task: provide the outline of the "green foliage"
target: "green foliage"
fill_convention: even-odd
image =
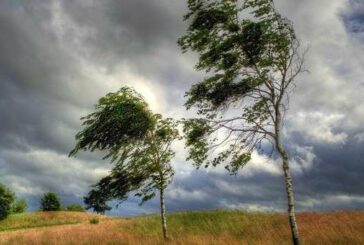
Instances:
[[[135,196],[141,197],[141,204],[149,200],[155,196],[155,190],[165,188],[170,182],[173,176],[174,172],[170,164],[170,160],[175,154],[170,148],[172,142],[178,138],[177,123],[170,119],[163,119],[157,113],[154,117],[156,123],[154,128],[148,132],[148,134],[143,140],[135,141],[131,144],[121,148],[116,151],[112,150],[109,155],[115,165],[110,174],[99,181],[84,199],[87,209],[91,208],[95,211],[101,213],[111,208],[106,204],[108,200],[116,199],[120,201],[124,201],[130,192],[135,192]]]
[[[217,165],[225,162],[227,170],[233,175],[250,160],[252,151],[256,149],[260,150],[264,140],[269,143],[276,138],[275,124],[280,127],[280,111],[285,109],[283,102],[286,97],[286,92],[289,85],[302,68],[302,59],[297,53],[299,44],[290,21],[280,15],[275,9],[271,0],[188,0],[188,7],[189,11],[184,17],[190,24],[185,35],[180,38],[178,42],[183,51],[193,51],[199,53],[199,59],[196,65],[196,69],[205,71],[206,75],[203,80],[193,85],[190,90],[186,93],[187,99],[186,105],[187,109],[195,107],[201,119],[184,119],[184,131],[186,135],[186,144],[189,150],[188,159],[193,160],[197,167],[203,166]]]
[[[260,56],[264,49],[263,36],[263,25],[261,22],[255,23],[257,22],[248,22],[243,28],[242,34],[243,33],[244,33],[241,37],[240,42],[241,48],[244,54],[247,56],[248,60],[247,65],[252,66],[260,59]]]
[[[15,194],[8,188],[4,185],[0,183],[0,220],[2,220],[8,217],[8,216],[11,212],[11,206],[15,199]]]
[[[128,87],[124,87],[115,93],[110,93],[100,99],[98,103],[95,107],[96,111],[87,116],[82,118],[84,129],[76,135],[77,145],[70,155],[74,155],[80,150],[87,150],[94,151],[95,149],[102,150],[114,148],[135,140],[142,139],[148,131],[153,127],[154,123],[151,112],[149,110],[146,103],[139,93]]]
[[[17,199],[12,203],[11,208],[11,213],[21,213],[25,212],[26,208],[27,210],[28,205],[25,199]]]
[[[193,159],[197,166],[198,167],[207,159],[208,155],[208,144],[207,137],[211,132],[211,128],[207,121],[202,119],[191,119],[184,121],[184,127],[183,131],[185,135],[186,141],[186,146],[190,148],[188,160]]]
[[[91,218],[89,221],[90,224],[99,224],[100,221],[99,220],[97,217],[93,217],[95,218]]]
[[[102,214],[104,214],[106,211],[111,210],[111,207],[106,204],[106,203],[110,198],[111,200],[111,196],[108,191],[103,184],[100,184],[101,182],[104,183],[103,178],[98,184],[93,187],[96,189],[92,189],[84,199],[84,203],[86,204],[86,209],[93,209],[93,211]]]
[[[191,50],[200,53],[199,61],[196,66],[198,70],[214,71],[214,74],[196,85],[187,94],[189,98],[187,105],[209,108],[213,110],[250,92],[252,88],[261,85],[261,74],[247,73],[242,75],[242,71],[247,72],[251,68],[257,67],[262,70],[266,69],[273,72],[281,68],[289,57],[289,50],[295,37],[293,29],[289,21],[279,15],[272,6],[270,0],[259,1],[247,0],[240,7],[237,1],[214,0],[216,1],[189,1],[190,11],[185,18],[193,21],[186,35],[179,39],[179,44],[183,50]],[[256,16],[254,20],[245,19],[239,20],[239,12],[249,10]],[[215,12],[219,13],[218,17],[214,16]]]
[[[61,205],[60,200],[57,194],[52,192],[47,192],[49,193],[45,193],[41,199],[40,206],[41,204],[40,209],[43,211],[60,211],[61,209]]]
[[[141,198],[141,204],[155,196],[155,190],[165,188],[170,182],[174,173],[170,163],[174,153],[171,149],[172,142],[179,137],[177,127],[177,122],[169,118],[163,119],[161,115],[152,113],[149,109],[147,104],[141,96],[132,89],[124,87],[116,93],[111,93],[100,99],[96,107],[96,111],[83,119],[85,128],[76,136],[77,144],[75,148],[70,155],[76,154],[78,150],[90,150],[99,149],[106,153],[104,158],[109,159],[114,165],[109,175],[99,181],[84,199],[86,205],[86,209],[92,209],[97,212],[102,213],[110,209],[106,202],[113,199],[121,201],[125,200],[130,192],[135,192],[135,195]]]
[[[79,212],[86,212],[85,208],[81,205],[77,204],[70,204],[72,205],[68,205],[66,208],[66,211]]]

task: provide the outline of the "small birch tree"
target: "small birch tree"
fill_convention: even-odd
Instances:
[[[288,152],[282,143],[281,132],[284,112],[287,108],[289,94],[294,85],[294,80],[303,69],[303,55],[299,51],[300,46],[295,34],[292,23],[277,12],[271,0],[188,0],[189,11],[185,17],[189,22],[189,27],[186,34],[180,38],[179,43],[183,51],[193,50],[199,54],[199,59],[195,69],[206,71],[206,77],[200,82],[192,86],[186,95],[188,99],[186,103],[187,110],[193,107],[198,109],[199,118],[184,120],[184,131],[186,135],[186,143],[189,150],[188,159],[193,160],[197,167],[224,164],[227,170],[234,174],[251,160],[251,155],[254,150],[262,152],[262,145],[270,144],[282,159],[282,167],[285,179],[289,217],[294,245],[299,243],[299,237],[294,208],[294,198]]]
[[[74,155],[80,150],[100,150],[106,152],[105,159],[110,159],[114,165],[109,175],[99,181],[85,198],[86,208],[93,208],[98,212],[103,212],[111,208],[105,202],[112,200],[124,201],[130,192],[135,192],[141,199],[140,205],[154,197],[159,190],[163,238],[168,239],[165,202],[165,191],[174,174],[173,168],[170,163],[175,153],[171,147],[172,142],[179,138],[177,127],[177,122],[170,118],[163,119],[161,115],[152,113],[141,95],[130,88],[124,87],[116,93],[111,93],[100,99],[95,111],[83,119],[84,129],[76,135],[77,145],[70,155]]]

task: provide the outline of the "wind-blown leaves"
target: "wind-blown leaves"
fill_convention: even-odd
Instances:
[[[70,156],[75,155],[79,150],[88,151],[99,150],[105,154],[104,159],[109,159],[114,165],[109,175],[99,181],[84,199],[88,209],[92,208],[99,213],[110,209],[106,201],[114,200],[125,201],[131,192],[141,198],[141,204],[155,196],[155,191],[168,186],[174,174],[170,162],[174,154],[171,145],[174,140],[179,138],[177,127],[177,122],[170,118],[165,119],[159,114],[153,114],[149,109],[143,97],[132,89],[124,86],[117,93],[110,93],[99,100],[94,112],[82,119],[84,128],[76,136],[77,143],[75,148],[71,151]]]
[[[282,102],[287,87],[301,68],[300,58],[297,54],[298,43],[291,22],[278,13],[270,0],[188,0],[189,12],[184,16],[190,23],[186,34],[179,39],[178,43],[184,52],[190,50],[196,52],[200,55],[195,69],[205,71],[206,75],[204,79],[193,85],[186,94],[187,100],[185,104],[187,109],[196,108],[201,119],[184,119],[184,131],[186,135],[186,144],[189,151],[188,159],[193,160],[198,167],[202,165],[207,166],[225,163],[228,170],[234,174],[249,161],[252,151],[261,149],[263,142],[270,144],[275,135],[274,125],[277,109],[284,110],[284,106]],[[297,67],[291,65],[298,60]],[[199,137],[194,136],[201,133]]]
[[[152,113],[149,110],[146,103],[142,97],[132,89],[127,87],[123,87],[117,93],[110,93],[100,99],[98,103],[95,107],[96,111],[83,118],[82,117],[84,129],[76,135],[77,145],[70,155],[74,155],[80,150],[87,150],[94,151],[95,149],[102,150],[116,147],[127,142],[143,138],[146,134],[155,124]]]
[[[287,108],[289,90],[296,76],[303,71],[304,56],[299,51],[300,46],[293,29],[292,23],[278,13],[275,8],[272,0],[188,0],[188,12],[184,17],[190,24],[185,35],[180,38],[178,42],[184,53],[189,50],[199,53],[199,58],[195,68],[206,72],[205,78],[196,84],[186,93],[187,101],[185,105],[187,109],[196,108],[200,119],[187,119],[183,121],[189,160],[193,160],[197,167],[224,164],[226,168],[231,174],[235,174],[250,161],[253,151],[262,152],[263,145],[277,151],[282,158],[283,170],[285,175],[287,195],[289,202],[289,213],[294,244],[299,244],[298,232],[294,212],[294,203],[292,186],[289,168],[289,161],[288,154],[281,142],[280,134],[284,112]]]

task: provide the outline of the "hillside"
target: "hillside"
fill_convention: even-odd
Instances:
[[[6,220],[0,222],[0,244],[89,244],[164,244],[161,236],[159,219],[158,215],[151,215],[132,218],[115,218],[90,214],[69,212],[52,212],[46,213],[37,212],[11,216]],[[247,213],[235,211],[209,211],[207,212],[182,212],[169,215],[168,220],[171,237],[170,244],[283,244],[290,244],[290,233],[286,216],[278,213]],[[364,244],[364,212],[332,212],[328,213],[304,213],[298,214],[298,221],[302,238],[304,244]],[[90,224],[89,220],[94,217],[100,218],[100,224]]]

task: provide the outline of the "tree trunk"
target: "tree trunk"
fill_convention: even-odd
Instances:
[[[284,146],[282,145],[280,137],[281,114],[279,108],[276,108],[276,112],[275,133],[276,133],[275,138],[276,147],[282,159],[282,164],[285,180],[287,198],[289,219],[293,243],[295,245],[300,245],[300,243],[297,223],[296,222],[295,212],[294,193],[293,189],[291,173],[290,174],[289,158],[288,154]]]
[[[294,245],[299,245],[300,243],[299,237],[298,228],[296,221],[295,213],[294,194],[293,190],[292,181],[289,164],[289,160],[288,155],[285,149],[282,147],[279,151],[283,161],[283,164],[282,164],[285,180],[286,189],[288,205],[288,211],[290,224],[293,242]]]
[[[168,240],[168,234],[167,227],[166,216],[165,199],[164,189],[163,186],[160,190],[160,200],[161,216],[162,228],[163,236],[165,240]]]

